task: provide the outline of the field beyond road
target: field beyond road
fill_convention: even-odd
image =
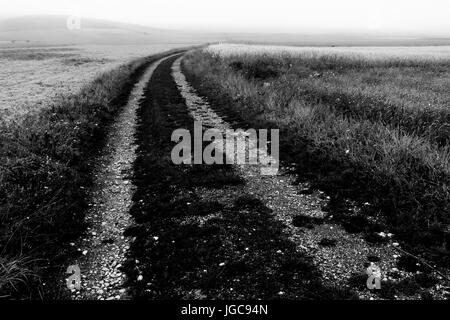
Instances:
[[[8,121],[14,119],[18,119],[26,113],[48,107],[54,104],[55,98],[75,94],[84,86],[88,85],[103,72],[111,70],[133,59],[146,56],[181,46],[175,44],[105,45],[49,46],[31,47],[27,46],[5,47],[0,47],[0,88],[0,120]]]
[[[227,108],[248,123],[250,127],[280,128],[281,156],[286,163],[295,162],[299,175],[314,181],[315,186],[331,194],[337,217],[346,220],[353,214],[345,204],[350,199],[358,202],[363,209],[357,218],[377,220],[410,245],[412,250],[426,252],[430,258],[448,265],[450,244],[449,224],[450,203],[450,96],[447,91],[450,86],[450,47],[392,48],[314,48],[231,45],[221,44],[191,53],[184,61],[183,69],[198,91],[215,105]],[[359,231],[365,231],[363,223]]]

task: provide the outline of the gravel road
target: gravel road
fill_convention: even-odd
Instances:
[[[132,165],[136,158],[136,146],[134,138],[137,119],[136,110],[143,96],[145,88],[155,69],[164,58],[150,65],[131,92],[128,102],[110,128],[103,154],[96,163],[95,180],[91,195],[90,208],[85,218],[89,225],[87,233],[80,243],[75,244],[83,257],[78,263],[81,270],[81,290],[73,290],[72,299],[102,299],[110,300],[127,298],[127,291],[124,285],[125,276],[121,270],[129,244],[130,239],[124,236],[124,232],[131,223],[130,208],[134,191],[134,187],[129,178],[132,174]]]
[[[222,172],[215,167],[175,167],[170,161],[170,131],[180,127],[190,127],[193,121],[201,121],[206,128],[216,128],[222,131],[239,128],[239,123],[226,116],[226,110],[217,110],[195,91],[182,72],[181,57],[170,56],[153,63],[136,84],[127,104],[111,127],[104,153],[97,162],[89,212],[87,213],[88,231],[79,243],[73,243],[81,253],[82,258],[74,263],[80,265],[82,281],[81,290],[72,290],[72,299],[79,299],[180,298],[295,298],[310,297],[311,283],[321,292],[343,292],[342,297],[352,296],[362,299],[379,299],[384,297],[365,288],[366,268],[374,263],[381,269],[381,286],[414,277],[421,272],[398,270],[398,262],[402,255],[394,236],[387,229],[377,235],[384,241],[369,243],[361,234],[349,232],[325,210],[330,200],[321,190],[310,190],[308,182],[299,183],[293,171],[294,164],[282,164],[276,175],[263,175],[261,165],[234,165]],[[438,281],[427,290],[433,297],[444,297],[447,289],[437,275]],[[421,298],[416,291],[390,297],[397,299]],[[212,182],[209,175],[223,178],[223,185]],[[309,268],[307,280],[297,268]],[[216,229],[214,234],[205,237],[205,230]]]

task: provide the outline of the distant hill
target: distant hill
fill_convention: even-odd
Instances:
[[[321,46],[379,46],[450,45],[450,37],[427,37],[422,35],[366,34],[325,34],[304,32],[295,34],[245,33],[230,32],[226,33],[190,32],[161,29],[123,23],[86,18],[81,19],[81,30],[68,30],[67,25],[67,16],[43,15],[36,15],[12,18],[0,19],[0,45],[15,42],[28,42],[32,45],[37,44],[98,44],[113,45],[167,43],[183,43],[190,44],[222,41],[252,43],[292,45]]]
[[[34,16],[28,16],[4,19],[0,20],[0,42],[24,42],[28,41],[33,43],[52,44],[136,44],[157,43],[161,42],[166,43],[175,42],[179,43],[206,42],[222,40],[219,34],[185,32],[152,28],[136,25],[85,18],[81,19],[81,29],[77,30],[69,30],[67,27],[67,16],[41,15],[36,15]]]

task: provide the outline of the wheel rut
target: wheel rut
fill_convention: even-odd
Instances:
[[[124,299],[128,297],[127,290],[125,286],[125,275],[122,271],[125,255],[129,247],[129,239],[124,236],[124,231],[131,225],[131,218],[129,212],[135,187],[130,179],[132,175],[132,165],[136,158],[136,149],[135,138],[137,118],[136,111],[143,96],[143,92],[155,69],[166,57],[151,64],[134,86],[127,102],[109,129],[103,152],[94,165],[94,182],[90,196],[90,208],[86,214],[87,232],[79,243],[72,243],[81,254],[81,258],[74,262],[73,265],[78,265],[81,273],[81,290],[72,289],[72,299],[102,299],[111,300]]]
[[[320,282],[326,287],[344,291],[352,290],[355,297],[362,299],[376,299],[385,298],[414,299],[421,298],[419,290],[393,289],[391,280],[401,278],[403,283],[399,287],[412,283],[417,275],[416,271],[398,270],[399,258],[405,254],[388,231],[373,234],[381,239],[370,243],[360,234],[348,232],[341,224],[333,220],[333,216],[324,210],[329,204],[330,198],[320,191],[305,194],[299,191],[309,189],[309,183],[298,183],[298,176],[292,172],[295,167],[282,165],[278,174],[268,175],[267,168],[261,165],[246,165],[234,165],[234,167],[244,182],[242,192],[253,196],[269,209],[274,219],[283,225],[283,234],[296,246],[296,251],[312,258],[313,265],[317,268],[320,274]],[[204,98],[199,96],[183,74],[180,56],[172,66],[172,75],[191,115],[195,120],[203,123],[208,127],[220,129],[224,134],[227,129],[239,129],[239,124],[227,121],[226,110],[215,110]],[[366,271],[369,267],[379,269],[378,275],[381,285],[391,289],[384,289],[381,293],[377,290],[368,290],[365,283],[369,277]],[[427,292],[441,296],[443,288],[438,285]],[[250,143],[246,151],[257,149],[257,145]],[[281,249],[274,254],[285,254]],[[353,210],[357,212],[361,209],[355,206]],[[416,263],[419,270],[421,264]]]
[[[344,298],[353,294],[321,283],[320,272],[313,264],[312,258],[297,249],[296,245],[284,231],[285,226],[259,197],[248,181],[253,174],[259,174],[259,168],[250,169],[232,165],[173,165],[170,155],[175,143],[170,140],[174,129],[184,128],[193,132],[194,121],[198,120],[180,85],[173,76],[179,65],[179,57],[173,57],[162,62],[155,71],[138,110],[139,123],[137,129],[138,155],[133,168],[133,184],[137,186],[131,211],[135,223],[125,233],[133,239],[125,266],[127,284],[133,297],[139,299],[274,299],[281,298],[303,299]],[[215,115],[195,98],[196,109],[208,126],[220,126]],[[264,188],[264,181],[257,181],[259,188]]]
[[[321,209],[328,203],[325,194],[317,194],[305,195],[300,193],[299,189],[307,189],[308,185],[298,186],[296,175],[290,172],[291,167],[281,167],[279,172],[272,175],[262,174],[262,165],[245,165],[235,165],[239,175],[245,181],[242,191],[255,197],[259,200],[270,210],[273,217],[283,225],[283,232],[286,236],[295,246],[297,251],[311,257],[314,264],[320,271],[320,280],[325,286],[339,288],[345,291],[348,287],[347,283],[349,278],[356,274],[364,276],[368,256],[380,257],[380,267],[387,271],[395,266],[395,250],[390,245],[382,246],[372,246],[356,235],[349,234],[339,225],[328,220],[327,213]],[[200,121],[210,127],[224,131],[228,129],[239,129],[236,125],[225,120],[213,109],[205,99],[197,95],[195,89],[191,86],[182,72],[181,63],[181,58],[177,58],[172,67],[172,75],[186,103],[189,112],[196,121]],[[304,220],[320,222],[312,228],[306,229],[295,227],[292,222],[302,216]],[[358,298],[376,298],[367,290],[362,290],[358,294]],[[329,241],[330,245],[320,245],[324,239]],[[247,147],[247,151],[257,146],[251,144]],[[281,250],[274,253],[281,255],[286,254]]]
[[[310,188],[307,183],[299,183],[293,166],[281,165],[277,175],[262,174],[264,168],[260,165],[174,165],[171,159],[171,151],[176,143],[171,138],[173,131],[182,128],[193,132],[194,122],[201,121],[205,129],[216,128],[223,132],[239,128],[239,124],[226,115],[226,110],[217,110],[196,93],[182,71],[182,54],[177,54],[162,59],[151,65],[135,86],[127,104],[112,127],[107,142],[106,153],[99,159],[91,205],[87,218],[90,226],[86,235],[78,245],[83,257],[78,262],[82,275],[82,289],[71,294],[73,299],[345,299],[379,299],[380,295],[367,290],[365,269],[374,261],[381,270],[381,280],[388,281],[393,273],[407,279],[415,274],[397,270],[398,246],[389,236],[383,244],[370,244],[360,235],[347,232],[343,226],[335,222],[324,209],[330,199],[320,191],[308,193],[300,191]],[[418,298],[408,295],[390,298]],[[358,286],[348,285],[357,280]]]

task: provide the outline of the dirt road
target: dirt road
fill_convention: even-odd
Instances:
[[[181,64],[181,55],[174,55],[154,63],[136,85],[128,103],[112,128],[106,153],[99,163],[96,183],[92,196],[92,208],[88,214],[90,229],[84,240],[79,245],[84,257],[80,263],[83,278],[81,291],[74,291],[73,299],[122,299],[133,298],[156,299],[338,299],[419,298],[425,291],[436,296],[442,295],[445,289],[436,282],[426,288],[399,291],[391,285],[394,279],[409,281],[424,270],[420,263],[412,262],[417,268],[398,270],[400,254],[394,237],[386,229],[382,241],[369,242],[357,233],[350,233],[325,210],[330,199],[320,190],[310,190],[308,183],[299,183],[291,165],[282,166],[278,175],[262,176],[258,165],[173,165],[170,156],[173,145],[171,134],[175,129],[184,128],[193,132],[193,121],[202,121],[206,128],[212,127],[237,129],[245,125],[224,110],[216,109],[196,94],[183,74]],[[381,293],[368,290],[366,286],[366,270],[372,263],[381,269]]]

